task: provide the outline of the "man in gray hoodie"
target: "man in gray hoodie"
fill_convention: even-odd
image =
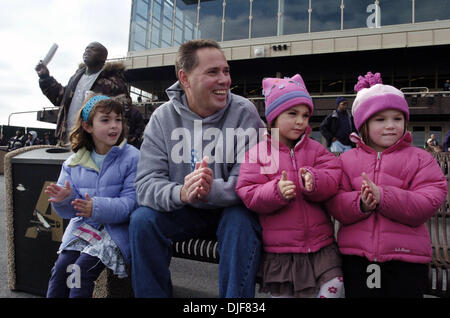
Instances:
[[[135,184],[138,202],[141,207],[132,213],[130,223],[130,241],[132,257],[132,280],[135,297],[172,297],[172,288],[169,267],[172,251],[172,241],[213,234],[217,235],[220,260],[219,265],[219,297],[255,297],[255,278],[259,263],[260,247],[260,226],[253,213],[246,208],[235,193],[235,187],[243,154],[257,141],[255,137],[264,124],[252,103],[246,99],[230,92],[231,81],[228,62],[216,41],[204,40],[193,40],[185,43],[179,48],[176,63],[177,82],[166,90],[170,100],[155,110],[144,132],[144,136]]]

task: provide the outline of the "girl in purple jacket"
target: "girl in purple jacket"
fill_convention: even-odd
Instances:
[[[326,203],[327,209],[342,225],[338,233],[338,245],[343,257],[343,265],[346,297],[422,297],[427,278],[428,266],[432,254],[430,238],[425,222],[443,205],[447,192],[447,182],[436,160],[428,153],[422,149],[411,146],[412,139],[410,133],[406,131],[409,114],[408,104],[402,92],[392,86],[383,84],[379,73],[373,74],[369,72],[365,77],[360,76],[355,87],[357,94],[352,107],[355,125],[361,137],[353,133],[351,137],[358,147],[339,156],[342,165],[343,173],[338,194]]]
[[[70,136],[71,148],[74,153],[64,163],[57,183],[47,187],[46,192],[52,198],[48,199],[57,213],[62,217],[70,221],[64,233],[61,245],[58,251],[59,255],[52,270],[47,293],[48,298],[88,298],[92,296],[95,281],[105,267],[109,268],[120,278],[127,276],[127,267],[130,262],[130,254],[128,229],[130,213],[137,207],[134,185],[139,152],[135,147],[128,145],[125,138],[126,132],[122,104],[106,96],[96,95],[87,100],[80,111],[75,127]]]
[[[272,135],[248,151],[244,161],[241,165],[236,191],[247,207],[257,213],[263,230],[262,235],[264,250],[257,277],[262,292],[268,292],[275,297],[341,297],[343,288],[341,262],[334,239],[334,229],[329,216],[323,209],[321,203],[329,198],[337,192],[341,175],[341,171],[337,158],[329,152],[319,143],[307,137],[311,130],[308,125],[313,109],[312,100],[300,75],[289,78],[265,78],[263,84],[266,106],[266,118]]]

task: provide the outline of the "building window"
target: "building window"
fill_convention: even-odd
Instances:
[[[379,0],[381,24],[381,26],[398,24],[411,23],[412,21],[412,0],[398,0],[394,1],[390,0]]]
[[[281,1],[281,5],[280,10],[281,14],[280,25],[280,35],[303,33],[308,33],[308,16],[309,0],[285,0]]]
[[[197,13],[198,1],[190,1],[176,0],[175,19],[175,26],[174,45],[180,45],[186,41],[191,40],[195,38],[195,34],[197,21]]]
[[[374,4],[374,0],[344,0],[344,15],[343,28],[346,29],[360,28],[364,28],[368,27],[368,24],[371,20],[371,16],[373,13],[372,9]]]
[[[415,22],[433,21],[450,19],[450,0],[415,0]]]
[[[223,0],[212,0],[204,1],[200,0],[199,26],[198,38],[207,39],[212,39],[218,41],[222,41],[222,29],[223,7]]]
[[[421,126],[413,126],[412,134],[413,138],[413,145],[422,148],[424,148],[425,142],[425,127]]]
[[[250,3],[249,1],[237,0],[226,0],[225,13],[224,36],[223,40],[226,41],[233,40],[244,39],[249,37],[249,25]]]
[[[311,16],[311,32],[323,31],[332,30],[339,30],[341,22],[340,20],[341,12],[340,5],[341,7],[341,0],[315,0],[311,2],[311,10],[312,8]]]
[[[450,20],[450,0],[293,0],[134,0],[132,14],[129,45],[130,50],[177,46],[189,40],[197,38],[209,38],[220,42],[242,39],[345,29],[362,28],[430,21]]]
[[[138,14],[145,18],[147,18],[149,15],[149,5],[147,1],[143,0],[137,0],[136,3],[136,14]]]
[[[170,47],[172,46],[173,13],[174,9],[172,2],[169,0],[153,0],[153,17],[152,21],[151,44],[151,48]]]
[[[272,36],[277,36],[278,14],[278,0],[253,0],[252,8],[251,33],[252,38]]]
[[[149,36],[149,28],[150,30],[149,22],[151,2],[144,0],[138,0],[133,3],[132,17],[129,47],[130,50],[142,50],[148,48]]]

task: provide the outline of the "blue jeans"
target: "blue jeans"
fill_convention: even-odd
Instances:
[[[47,292],[47,298],[91,298],[94,288],[94,283],[97,279],[105,266],[100,260],[99,258],[77,251],[69,250],[64,250],[59,255],[52,270]],[[77,278],[70,280],[73,284],[73,286],[68,286],[67,280],[72,273],[72,272],[67,272],[69,265],[74,265],[74,264],[79,266],[79,286],[76,285]],[[73,272],[75,276],[77,272]]]
[[[254,297],[255,291],[255,278],[259,264],[261,249],[261,228],[255,215],[243,206],[239,205],[225,208],[221,211],[211,210],[201,210],[187,207],[182,209],[170,212],[161,212],[145,207],[139,208],[132,213],[130,223],[130,242],[132,261],[132,283],[135,297],[172,297],[172,286],[169,268],[172,252],[172,241],[184,240],[190,238],[216,234],[218,239],[219,261],[219,297]]]
[[[338,152],[342,153],[344,152],[352,149],[352,146],[348,145],[345,145],[340,142],[341,141],[336,140],[331,144],[330,149],[331,152]]]

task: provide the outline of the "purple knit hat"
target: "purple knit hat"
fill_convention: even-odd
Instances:
[[[310,110],[310,115],[312,115],[314,107],[313,104],[312,99],[309,94],[302,78],[298,73],[291,78],[285,77],[284,79],[278,78],[265,78],[262,82],[266,108],[265,113],[266,119],[268,124],[272,122],[276,117],[286,110],[294,106],[301,104],[306,104]]]
[[[358,76],[358,82],[353,89],[358,93],[352,105],[352,113],[356,129],[359,131],[362,125],[373,115],[383,110],[390,109],[394,109],[404,113],[406,122],[409,122],[409,111],[408,104],[402,92],[393,86],[387,85],[383,85],[380,73],[373,74],[369,72],[364,76]]]

